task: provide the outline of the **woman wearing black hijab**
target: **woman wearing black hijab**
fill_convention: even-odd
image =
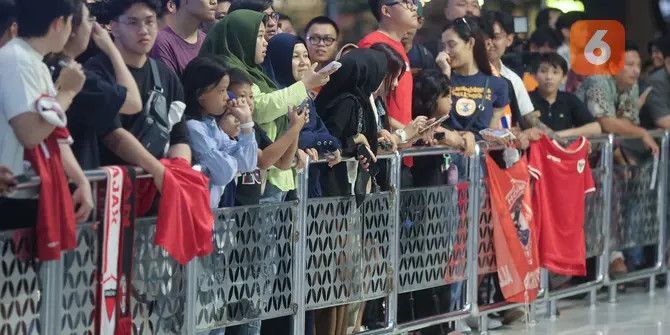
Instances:
[[[359,144],[364,146],[368,149],[373,162],[369,162],[358,157],[360,162],[356,184],[356,195],[364,194],[370,176],[367,165],[373,164],[376,159],[373,153],[377,153],[378,143],[377,136],[378,132],[376,116],[371,104],[370,95],[379,89],[387,73],[387,60],[385,54],[379,51],[368,49],[357,49],[350,52],[340,60],[342,67],[332,75],[328,84],[323,87],[315,102],[317,112],[332,135],[339,139],[342,146],[342,156],[347,157],[357,157]],[[351,186],[348,180],[346,163],[340,163],[333,168],[323,171],[322,180],[324,195],[329,196],[342,196],[351,194]]]

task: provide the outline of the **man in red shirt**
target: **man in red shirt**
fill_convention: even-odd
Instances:
[[[417,0],[368,0],[372,12],[379,23],[379,29],[365,36],[359,43],[359,47],[364,48],[368,48],[377,43],[384,43],[390,46],[398,52],[403,58],[407,65],[407,71],[400,77],[397,89],[391,92],[387,100],[387,110],[391,127],[394,130],[403,128],[412,121],[412,101],[413,79],[410,70],[409,60],[402,44],[401,39],[411,30],[416,28],[418,24]]]

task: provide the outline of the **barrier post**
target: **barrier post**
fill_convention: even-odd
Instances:
[[[402,179],[402,161],[401,154],[396,151],[391,163],[391,191],[393,198],[392,202],[394,209],[392,214],[395,217],[391,248],[391,266],[389,275],[392,276],[388,300],[387,319],[387,327],[390,329],[395,329],[397,322],[398,296],[400,281],[399,275],[400,265],[400,253],[399,249],[400,233],[400,194]]]
[[[293,302],[294,309],[293,322],[293,335],[301,335],[305,334],[306,309],[305,308],[306,299],[304,287],[306,279],[306,273],[305,254],[307,234],[306,220],[309,191],[308,193],[308,180],[310,164],[310,159],[308,156],[305,167],[298,179],[298,204],[297,223],[294,227],[294,252],[293,259],[294,273]]]
[[[468,224],[467,249],[467,261],[466,266],[467,282],[466,290],[467,288],[466,302],[472,317],[479,317],[479,307],[477,302],[478,294],[478,249],[479,226],[480,194],[481,169],[480,165],[481,159],[481,149],[479,145],[475,145],[475,155],[469,158],[469,166],[468,175],[470,182],[468,191],[469,193]]]
[[[185,265],[185,288],[184,317],[184,325],[183,329],[184,335],[194,335],[196,327],[196,309],[197,283],[197,270],[199,258],[198,256]]]
[[[609,272],[609,268],[611,249],[611,222],[612,200],[613,175],[614,169],[613,159],[614,141],[614,135],[609,133],[607,143],[607,149],[605,152],[605,181],[603,182],[604,192],[604,200],[605,204],[604,209],[604,221],[603,234],[604,252],[599,258],[600,271],[603,275],[605,286],[609,283],[610,279]],[[616,287],[609,286],[608,289],[608,303],[616,303]]]
[[[657,266],[663,269],[665,262],[667,243],[666,245],[667,223],[667,200],[668,167],[669,169],[668,160],[669,140],[670,132],[665,131],[662,138],[660,152],[660,156],[658,176],[659,180],[658,201],[657,207],[658,219],[660,224],[659,231],[659,242],[657,250]],[[656,275],[650,277],[649,288],[649,294],[654,296],[656,280]]]
[[[40,328],[48,333],[46,330],[61,330],[61,305],[63,282],[63,266],[62,259],[58,260],[43,262],[40,267],[39,274],[42,285],[42,289],[40,297],[41,305],[40,312]]]

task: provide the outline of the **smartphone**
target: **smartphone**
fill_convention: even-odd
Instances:
[[[296,111],[297,115],[302,115],[303,111],[307,108],[309,108],[310,103],[310,99],[308,98],[306,98],[301,104],[293,108]]]
[[[330,72],[334,70],[335,71],[339,69],[342,65],[340,62],[336,61],[332,61],[332,62],[325,66],[320,70],[319,69],[318,73],[326,73]]]
[[[442,116],[442,117],[438,119],[434,122],[423,128],[419,133],[419,134],[423,134],[423,133],[440,125],[449,118],[449,115],[445,115],[447,116]]]
[[[357,147],[357,158],[361,156],[367,159],[369,165],[368,168],[368,173],[373,177],[377,175],[379,171],[377,166],[375,162],[373,162],[370,152],[364,144],[359,144]]]
[[[516,138],[513,133],[512,133],[507,129],[492,129],[488,128],[480,131],[480,135],[485,136],[496,138],[503,139],[507,138],[516,139]]]
[[[28,183],[31,179],[32,178],[24,174],[22,174],[20,175],[15,176],[15,179],[17,184],[21,184]]]
[[[231,91],[227,91],[229,99],[232,100],[236,99],[237,98],[235,94]]]

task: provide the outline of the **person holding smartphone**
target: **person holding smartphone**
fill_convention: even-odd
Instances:
[[[233,11],[211,29],[200,51],[200,55],[216,55],[229,67],[241,70],[253,81],[252,90],[256,111],[252,117],[266,132],[271,141],[286,132],[289,124],[288,117],[289,107],[299,105],[309,97],[308,92],[327,83],[330,77],[330,73],[318,73],[314,71],[315,63],[305,72],[301,80],[285,88],[279,88],[270,77],[265,73],[260,65],[265,60],[267,52],[266,29],[267,15],[260,12],[244,9]],[[272,168],[268,172],[268,184],[265,189],[264,198],[277,202],[283,201],[288,192],[295,189],[295,180],[293,171],[283,171]],[[300,154],[298,168],[304,164],[305,154]]]
[[[377,134],[377,122],[370,99],[372,93],[379,88],[387,74],[387,60],[383,53],[375,50],[361,49],[355,49],[341,59],[342,67],[332,75],[331,80],[321,91],[315,101],[316,110],[328,129],[342,144],[342,152],[345,157],[357,156],[362,172],[367,171],[371,163],[377,162],[375,154],[379,146]],[[347,176],[346,164],[338,164],[328,173],[322,176],[325,196],[351,195],[351,183]],[[370,176],[366,173],[363,181],[366,185]],[[358,155],[364,148],[368,155]]]
[[[305,73],[312,65],[306,44],[301,38],[287,33],[281,33],[271,39],[268,48],[268,57],[274,66],[274,76],[278,85],[282,87],[287,87],[302,79]],[[313,161],[323,158],[327,159],[330,169],[341,161],[341,145],[339,140],[330,133],[317,112],[313,101],[314,93],[309,91],[310,97],[304,100],[301,105],[309,114],[309,121],[301,131],[298,141],[298,148],[306,152]],[[309,197],[319,197],[323,194],[320,183],[320,166],[314,166],[309,171]],[[321,71],[330,71],[325,68]]]

